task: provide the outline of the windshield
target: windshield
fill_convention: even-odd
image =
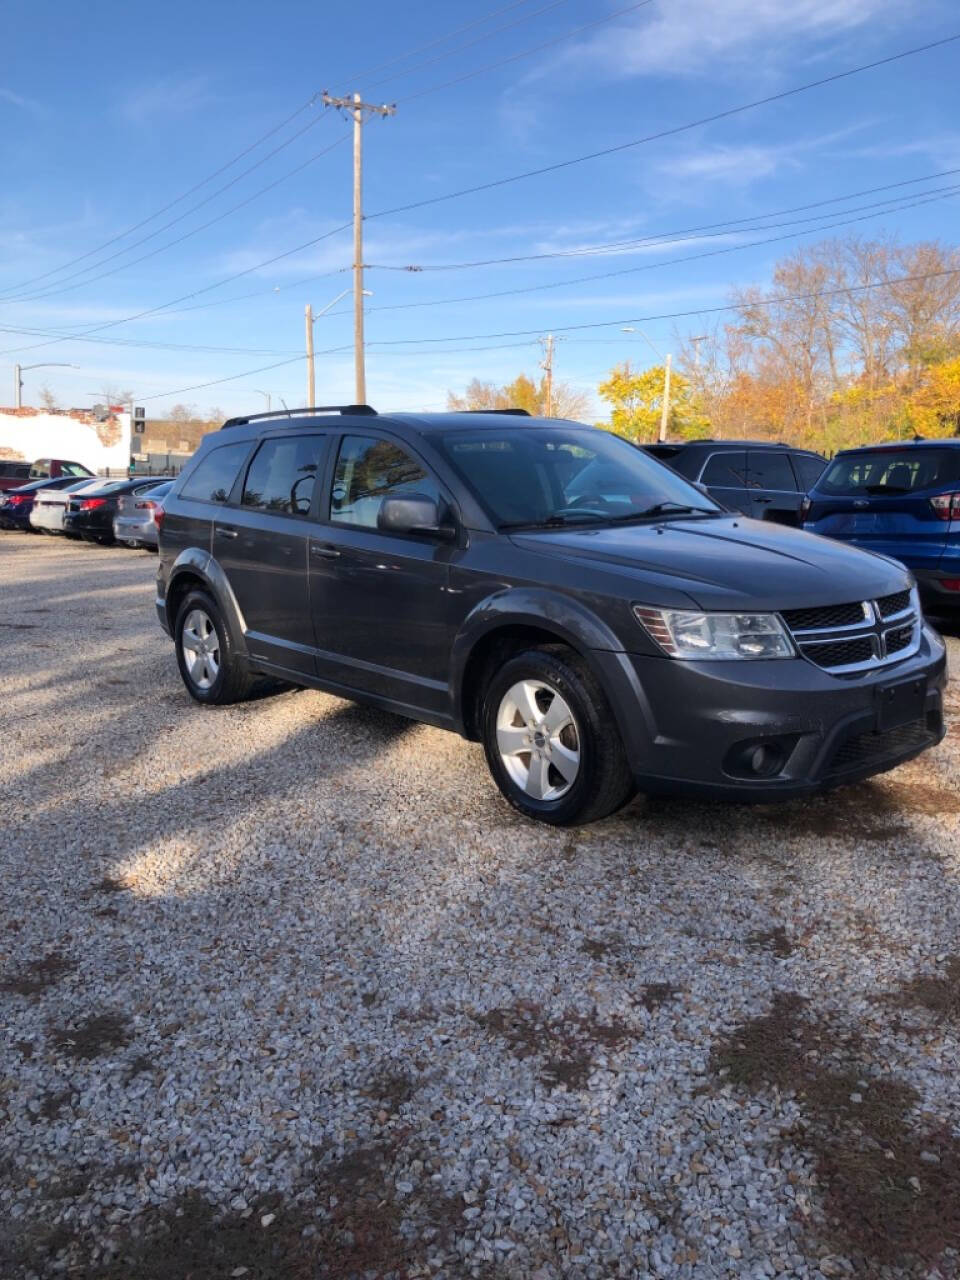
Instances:
[[[437,441],[446,457],[498,527],[520,527],[525,525],[597,523],[693,512],[715,515],[723,509],[683,479],[619,437],[595,429],[508,427],[496,430],[450,432]]]
[[[837,457],[828,467],[816,486],[818,492],[826,496],[846,496],[860,494],[875,496],[910,493],[942,487],[960,480],[960,448],[906,448],[901,449],[889,448],[854,453]]]

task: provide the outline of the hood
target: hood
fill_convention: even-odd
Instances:
[[[706,520],[677,519],[632,525],[537,531],[513,534],[514,543],[529,551],[571,559],[625,572],[635,581],[634,599],[642,603],[645,575],[654,575],[661,585],[666,577],[703,609],[776,609],[835,604],[871,599],[901,590],[911,581],[907,569],[897,562],[792,528],[733,516]]]

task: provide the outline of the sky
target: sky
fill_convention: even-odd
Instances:
[[[849,233],[956,244],[960,196],[960,39],[795,94],[788,91],[960,33],[956,0],[554,0],[328,3],[166,0],[166,4],[6,0],[0,91],[0,404],[13,402],[13,363],[66,365],[24,371],[24,404],[48,386],[63,406],[90,406],[108,387],[129,389],[153,417],[177,404],[234,414],[305,402],[304,307],[313,306],[319,403],[353,401],[352,313],[351,272],[352,155],[349,122],[318,98],[323,89],[397,107],[363,127],[368,400],[379,409],[440,409],[474,377],[500,382],[539,371],[541,335],[556,333],[555,376],[591,394],[615,362],[649,365],[716,324],[734,289],[766,283],[777,260],[802,245]]]

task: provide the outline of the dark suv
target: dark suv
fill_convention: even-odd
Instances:
[[[874,774],[919,753],[943,737],[944,646],[922,618],[913,579],[904,566],[835,542],[728,513],[674,472],[614,435],[579,424],[507,414],[378,414],[363,405],[234,419],[205,439],[163,503],[156,607],[190,694],[202,704],[236,702],[265,679],[327,690],[483,741],[491,773],[508,800],[524,814],[557,824],[583,822],[611,813],[638,788],[770,801]]]
[[[701,486],[723,505],[757,519],[798,527],[802,524],[802,498],[818,480],[827,463],[819,454],[780,444],[743,440],[695,440],[695,441],[646,445],[645,450],[691,481]]]

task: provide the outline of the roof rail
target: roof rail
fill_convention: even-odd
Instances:
[[[463,414],[492,414],[522,416],[531,416],[528,410],[521,408],[501,408],[497,409],[488,409],[460,410],[455,412]]]
[[[377,411],[367,404],[349,404],[347,405],[338,405],[318,406],[310,408],[275,410],[231,418],[224,422],[220,430],[249,423],[268,419],[316,416],[332,413],[338,413],[342,415],[377,416]]]

